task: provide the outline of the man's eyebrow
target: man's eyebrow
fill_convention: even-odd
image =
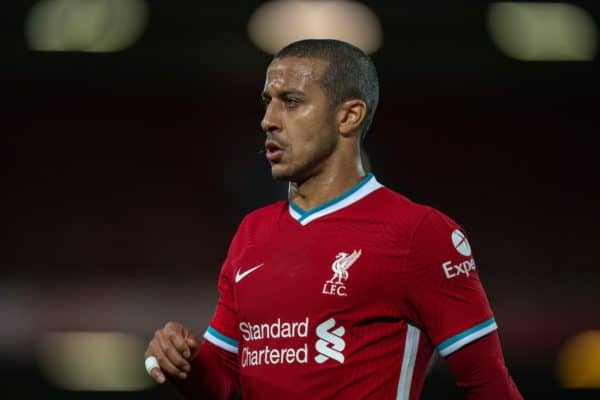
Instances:
[[[305,92],[291,89],[289,90],[281,90],[277,91],[272,95],[265,91],[262,92],[261,97],[264,100],[268,100],[272,98],[273,97],[286,97],[291,95],[298,96],[305,96]]]
[[[290,96],[288,95],[304,96],[305,94],[305,92],[296,90],[283,90],[278,93],[278,96],[283,97]]]

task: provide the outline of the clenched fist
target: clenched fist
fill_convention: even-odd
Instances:
[[[151,340],[145,353],[146,361],[146,365],[150,364],[149,375],[157,382],[161,384],[165,382],[166,378],[172,379],[176,378],[182,380],[186,379],[191,367],[189,362],[196,354],[199,342],[188,329],[178,322],[167,322],[165,326],[155,332],[154,336]],[[156,363],[150,358],[155,357]]]

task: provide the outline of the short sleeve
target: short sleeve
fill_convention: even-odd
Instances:
[[[241,225],[233,239],[230,245],[227,256],[223,264],[219,275],[218,284],[218,288],[219,298],[214,313],[207,329],[204,335],[205,339],[218,347],[235,354],[238,354],[239,330],[239,325],[237,307],[233,290],[233,286],[234,268],[231,261],[234,254],[239,246],[241,233]]]
[[[408,268],[411,284],[407,285],[408,297],[419,324],[423,327],[440,354],[445,357],[459,349],[497,329],[495,320],[479,276],[476,263],[466,234],[453,220],[436,210],[430,209],[428,213],[419,223],[413,235],[408,256]]]

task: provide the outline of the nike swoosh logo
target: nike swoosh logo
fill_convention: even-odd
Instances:
[[[238,270],[236,273],[235,279],[235,283],[238,283],[248,275],[254,271],[258,269],[264,265],[264,263],[263,263],[249,269],[242,273],[240,273],[240,269],[242,268],[238,268]]]

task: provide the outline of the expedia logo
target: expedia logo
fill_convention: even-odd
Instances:
[[[332,329],[336,326],[336,322],[334,318],[330,318],[316,327],[316,334],[319,339],[315,345],[316,350],[319,354],[315,355],[315,361],[320,364],[325,363],[329,358],[340,363],[344,363],[345,358],[342,352],[345,348],[345,342],[342,338],[345,333],[345,328],[342,326]]]
[[[453,265],[451,261],[444,262],[442,265],[443,271],[444,269],[445,276],[449,279],[456,277],[462,274],[469,278],[470,272],[475,270],[476,266],[475,262],[473,258],[465,261],[461,263]]]
[[[474,259],[471,257],[471,258],[462,262],[454,264],[450,261],[442,262],[442,268],[447,279],[452,279],[462,274],[469,278],[471,272],[476,270],[476,265]],[[460,230],[456,229],[451,233],[451,240],[456,251],[463,256],[468,257],[472,254],[470,245],[465,235]]]
[[[467,257],[471,255],[471,248],[469,243],[467,239],[463,233],[459,229],[455,229],[452,233],[451,237],[453,245],[457,251],[462,255]]]

